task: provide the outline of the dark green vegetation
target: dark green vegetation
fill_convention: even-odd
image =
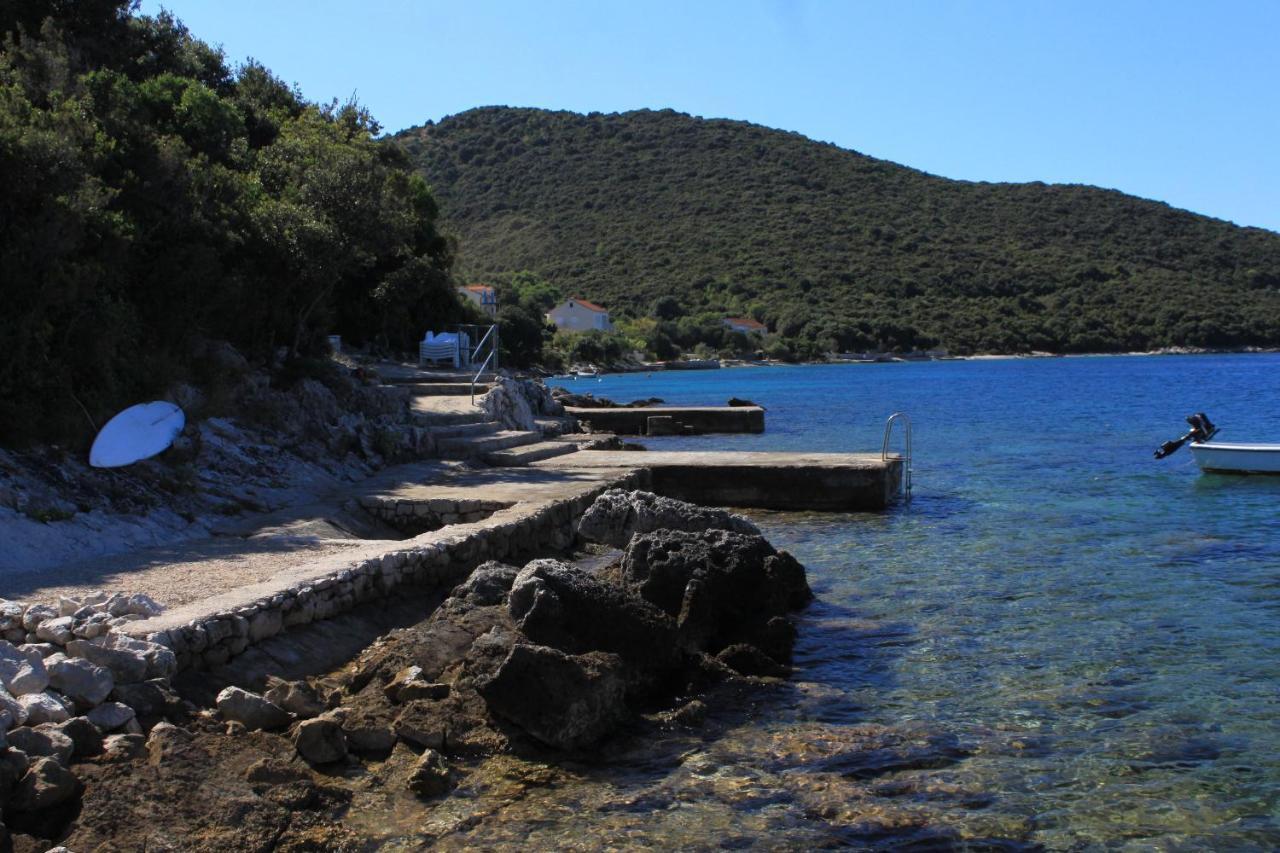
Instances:
[[[115,408],[149,398],[177,379],[198,379],[205,366],[196,355],[204,339],[225,339],[259,361],[270,361],[281,348],[293,362],[322,351],[326,333],[407,350],[421,335],[428,317],[440,323],[464,312],[452,293],[452,247],[436,229],[437,207],[423,180],[413,175],[399,147],[375,140],[379,127],[357,104],[312,105],[256,62],[231,70],[220,53],[197,40],[171,17],[137,17],[126,0],[0,0],[0,312],[0,443],[45,439],[83,442]]]
[[[716,322],[726,314],[747,314],[769,323],[775,354],[811,355],[825,350],[906,349],[941,344],[957,352],[1124,351],[1180,346],[1280,345],[1280,234],[1215,220],[1121,193],[1082,186],[983,184],[946,180],[789,133],[731,121],[698,119],[668,111],[586,115],[525,109],[483,108],[399,134],[439,199],[449,224],[463,238],[461,264],[470,278],[488,279],[513,270],[532,270],[566,292],[606,304],[617,318],[661,316],[654,344],[706,342],[713,350],[742,344],[724,338]]]

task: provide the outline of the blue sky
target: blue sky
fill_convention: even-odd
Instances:
[[[479,106],[498,104],[603,112],[666,107],[701,116],[735,118],[788,130],[944,176],[968,180],[1072,182],[1110,187],[1232,221],[1280,230],[1280,1],[1093,0],[953,2],[949,0],[812,0],[627,0],[527,0],[523,2],[372,0],[357,3],[322,0],[144,0],[143,13],[169,9],[207,42],[221,45],[233,64],[253,56],[315,101],[356,96],[391,131]]]

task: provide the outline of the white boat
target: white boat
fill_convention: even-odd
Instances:
[[[1240,474],[1280,474],[1280,444],[1232,444],[1211,442],[1193,443],[1188,446],[1199,467],[1205,472]]]

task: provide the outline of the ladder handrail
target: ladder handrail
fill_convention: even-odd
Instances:
[[[489,364],[495,357],[497,353],[495,348],[490,354],[472,379],[470,385],[471,405],[475,406],[475,387],[480,377],[485,371]]]
[[[882,461],[887,462],[889,458],[889,447],[894,423],[901,419],[904,425],[905,441],[904,453],[902,454],[904,495],[906,501],[910,502],[912,494],[912,429],[910,417],[904,412],[893,412],[886,421],[882,447]]]

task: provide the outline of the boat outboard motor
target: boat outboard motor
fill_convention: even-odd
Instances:
[[[1201,412],[1189,416],[1185,419],[1191,428],[1188,433],[1177,439],[1164,442],[1153,454],[1155,459],[1162,459],[1174,453],[1189,441],[1196,443],[1208,441],[1218,430],[1205,413]]]

